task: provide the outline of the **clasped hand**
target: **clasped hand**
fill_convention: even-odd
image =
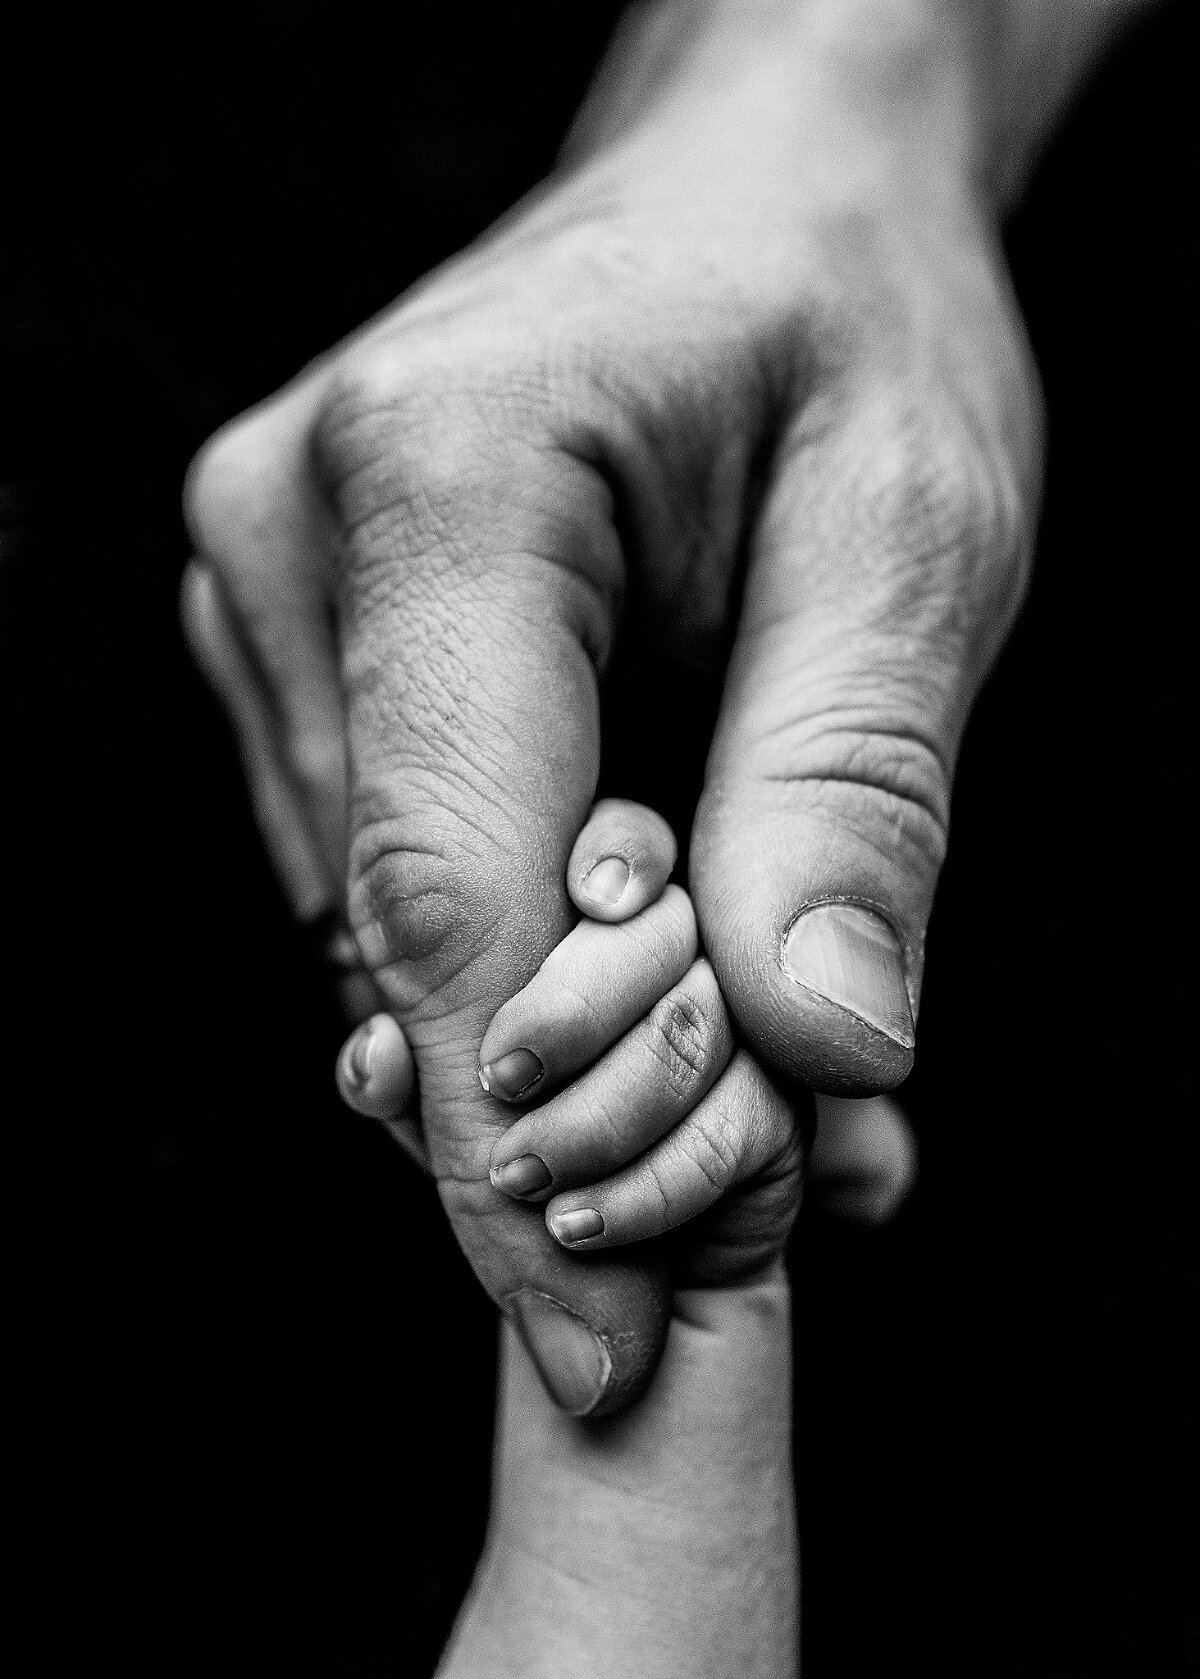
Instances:
[[[489,1175],[497,1133],[512,1116],[476,1078],[483,1033],[571,927],[566,868],[593,801],[599,766],[599,683],[627,627],[677,662],[725,672],[687,871],[700,943],[755,1080],[857,1095],[893,1088],[911,1067],[927,919],[945,849],[953,765],[970,704],[1017,610],[1027,569],[1038,477],[1037,389],[998,253],[992,211],[936,124],[897,136],[889,107],[872,122],[833,81],[781,119],[771,58],[718,67],[696,47],[630,110],[599,111],[558,173],[480,241],[211,442],[192,469],[187,506],[197,554],[184,588],[191,643],[234,716],[262,829],[300,915],[345,904],[358,957],[415,1056],[425,1143],[456,1236],[489,1293],[506,1306],[531,1290],[577,1313],[608,1350],[610,1369],[599,1410],[619,1408],[644,1385],[666,1330],[665,1280],[635,1255],[566,1253],[535,1210],[497,1193]],[[672,753],[675,718],[646,717],[663,755]]]

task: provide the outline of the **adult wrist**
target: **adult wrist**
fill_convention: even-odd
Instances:
[[[981,93],[981,14],[994,14],[997,0],[646,0],[628,9],[568,141],[564,159],[573,164],[610,148],[643,152],[685,138],[698,154],[752,152],[761,174],[788,167],[804,177],[837,180],[851,193],[856,185],[888,177],[967,188],[986,178],[994,163],[987,150],[998,124]]]
[[[578,159],[641,132],[648,138],[689,120],[694,130],[740,135],[766,152],[790,145],[804,156],[806,169],[843,177],[860,170],[963,190],[993,216],[1010,206],[1065,106],[1113,35],[1157,0],[642,0],[629,8],[567,144],[568,159]]]

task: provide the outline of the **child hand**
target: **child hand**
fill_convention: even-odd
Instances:
[[[686,894],[667,885],[677,853],[668,825],[644,806],[606,800],[595,807],[573,850],[566,879],[571,899],[586,919],[557,947],[533,981],[497,1013],[481,1045],[480,1081],[500,1100],[514,1102],[546,1096],[609,1049],[603,1065],[518,1121],[497,1144],[490,1164],[497,1189],[530,1203],[550,1198],[546,1217],[562,1246],[583,1250],[641,1240],[711,1210],[689,1230],[686,1276],[700,1282],[747,1274],[777,1251],[790,1228],[799,1198],[802,1135],[795,1114],[796,1093],[786,1099],[750,1058],[734,1053],[727,1015],[706,962],[696,960],[696,926]],[[915,1149],[905,1117],[888,1096],[857,1102],[817,1096],[819,1127],[809,1166],[812,1189],[828,1212],[873,1224],[892,1216],[915,1176]],[[428,1162],[415,1113],[415,1078],[408,1046],[391,1016],[380,1014],[365,1022],[347,1042],[338,1060],[338,1086],[347,1105],[385,1124],[397,1142],[427,1170]],[[660,1146],[592,1195],[582,1177],[600,1177],[613,1159],[655,1130]],[[727,1189],[758,1172],[752,1191],[715,1205]],[[639,1064],[653,1076],[649,1088],[639,1082]],[[754,1138],[749,1150],[738,1141],[748,1130]],[[691,1129],[674,1130],[690,1114]]]
[[[496,1013],[480,1047],[480,1077],[486,1089],[503,1102],[540,1101],[498,1139],[491,1154],[491,1181],[502,1193],[527,1202],[546,1202],[546,1225],[563,1247],[582,1252],[660,1237],[710,1211],[738,1185],[755,1179],[753,1200],[705,1234],[722,1281],[751,1273],[778,1252],[797,1210],[805,1142],[793,1102],[745,1052],[739,1052],[713,970],[699,953],[696,923],[688,895],[667,883],[676,855],[667,824],[643,806],[608,800],[597,807],[576,842],[568,870],[568,892],[586,918],[557,946],[528,985]]]

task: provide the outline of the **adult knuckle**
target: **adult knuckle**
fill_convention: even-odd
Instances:
[[[373,923],[384,931],[388,955],[397,960],[421,960],[453,946],[470,921],[469,897],[460,872],[445,852],[384,839],[376,845],[359,837],[352,854],[352,912],[359,925]]]
[[[939,737],[940,698],[909,694],[901,700],[884,693],[865,704],[831,700],[778,735],[772,765],[763,778],[784,788],[791,799],[800,798],[811,817],[843,835],[853,834],[865,844],[886,849],[888,856],[919,856],[934,873],[942,866],[948,845],[952,773],[945,744]],[[860,671],[860,687],[869,687],[868,672]]]
[[[830,743],[840,766],[831,779],[855,783],[864,790],[864,835],[888,834],[892,842],[915,846],[936,870],[942,866],[948,845],[950,810],[950,775],[942,752],[934,742],[915,730],[852,729],[847,732],[831,731]],[[882,798],[888,808],[881,831],[877,806]],[[838,800],[839,809],[845,808],[844,788]]]
[[[352,531],[402,515],[436,541],[453,540],[461,511],[480,498],[510,461],[516,440],[535,431],[537,372],[506,347],[483,353],[471,342],[408,332],[392,341],[371,345],[346,357],[331,376],[314,422],[313,447],[319,476],[343,526]]]
[[[473,319],[460,335],[407,328],[396,340],[354,352],[330,376],[311,436],[315,468],[336,529],[339,571],[353,604],[378,579],[386,591],[445,599],[459,590],[493,592],[497,581],[551,600],[600,663],[607,654],[625,566],[611,517],[611,492],[605,479],[562,441],[567,424],[546,351],[532,328],[517,334],[499,324],[494,345],[480,338],[480,322]]]
[[[387,341],[348,351],[340,357],[329,376],[316,411],[313,429],[314,446],[321,460],[329,464],[331,478],[377,452],[390,433],[390,422],[398,415],[402,417],[419,387],[415,365],[396,342]]]
[[[854,501],[864,551],[878,556],[888,571],[893,601],[897,585],[916,603],[928,597],[952,615],[970,619],[973,607],[994,617],[999,603],[1014,612],[1028,567],[1031,522],[1017,464],[1005,448],[983,437],[967,416],[949,398],[897,396],[885,401],[860,439]]]
[[[316,470],[344,536],[355,534],[383,517],[393,521],[398,511],[420,520],[437,477],[439,454],[431,444],[433,403],[427,379],[395,346],[383,346],[361,351],[345,359],[331,377],[314,421],[312,447]]]
[[[368,970],[384,979],[389,998],[402,1012],[443,1009],[456,986],[476,982],[469,975],[501,936],[506,906],[491,873],[468,855],[452,833],[433,824],[423,825],[418,839],[403,825],[384,821],[359,832],[351,843],[350,862],[349,916]]]
[[[299,786],[309,794],[320,796],[341,787],[345,772],[345,754],[342,738],[331,731],[295,727],[288,730],[285,739],[285,752],[288,764]]]
[[[221,570],[235,562],[244,534],[254,521],[253,509],[262,475],[264,449],[261,426],[248,419],[236,419],[204,443],[191,461],[183,485],[183,508],[185,521],[195,547]]]

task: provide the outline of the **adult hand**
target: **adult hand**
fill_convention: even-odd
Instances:
[[[488,1183],[489,1146],[509,1113],[478,1087],[475,1058],[486,1023],[566,930],[565,862],[595,790],[599,751],[597,685],[625,613],[679,660],[729,664],[691,850],[690,883],[707,951],[748,1045],[783,1074],[843,1094],[892,1088],[910,1068],[926,923],[945,846],[952,768],[969,705],[1017,609],[1029,554],[1039,460],[1037,392],[997,246],[975,98],[978,41],[969,6],[728,4],[646,8],[631,71],[601,87],[562,171],[485,238],[207,447],[191,474],[187,508],[200,557],[184,595],[193,642],[215,674],[222,635],[253,673],[258,699],[241,720],[247,760],[261,769],[259,809],[303,910],[334,900],[345,867],[350,921],[366,968],[413,1046],[430,1158],[455,1231],[486,1287],[519,1316],[542,1361],[609,1369],[596,1409],[620,1406],[648,1376],[666,1324],[662,1278],[642,1267],[558,1250],[534,1212],[502,1199]],[[676,1022],[689,1056],[705,1054],[692,1022]]]

